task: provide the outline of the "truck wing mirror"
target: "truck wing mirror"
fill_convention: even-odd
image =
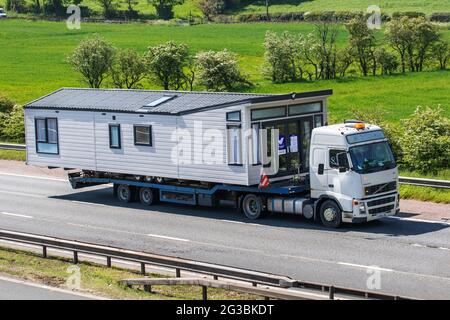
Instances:
[[[319,175],[323,175],[324,173],[324,164],[319,164],[318,167],[318,173]]]
[[[347,156],[346,152],[342,152],[337,154],[337,160],[339,168],[339,172],[345,172],[349,169],[349,165]]]

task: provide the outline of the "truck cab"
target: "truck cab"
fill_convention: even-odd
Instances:
[[[0,8],[0,18],[6,18],[7,16],[5,10],[2,8]]]
[[[351,223],[371,221],[382,217],[395,215],[399,212],[398,169],[389,143],[381,127],[357,121],[346,121],[345,123],[315,128],[312,132],[310,152],[310,179],[311,197],[315,202],[315,214],[319,216],[323,224],[330,227],[338,227],[342,221]]]

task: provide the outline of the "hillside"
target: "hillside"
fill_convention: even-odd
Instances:
[[[365,11],[369,5],[378,5],[384,13],[392,14],[394,12],[418,11],[426,14],[430,14],[434,12],[450,12],[450,0],[379,0],[375,1],[359,0],[342,0],[338,1],[334,0],[271,0],[270,12],[295,12],[318,11]],[[241,5],[235,10],[226,13],[229,14],[239,14],[258,13],[265,12],[264,0],[241,0]],[[182,5],[174,6],[175,17],[180,18],[188,18],[190,15],[198,17],[202,15],[196,4],[197,0],[188,0]],[[134,9],[145,15],[150,16],[155,15],[155,11],[153,7],[149,5],[147,0],[137,0]],[[83,0],[81,4],[86,6],[99,13],[101,12],[101,7],[98,0]],[[127,8],[126,1],[117,1],[119,8],[124,10]],[[6,0],[0,0],[0,6],[5,7]],[[30,3],[33,0],[25,0]]]

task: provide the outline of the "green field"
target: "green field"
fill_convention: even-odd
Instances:
[[[334,95],[330,100],[330,114],[333,119],[341,120],[347,116],[349,108],[360,108],[364,110],[383,110],[389,120],[395,122],[413,112],[417,105],[443,105],[446,115],[450,116],[450,73],[446,71],[433,71],[418,73],[398,74],[393,76],[359,77],[325,81],[273,84],[262,76],[261,67],[263,60],[263,41],[265,32],[269,29],[281,32],[285,30],[304,33],[311,32],[315,25],[305,23],[281,24],[250,24],[179,26],[140,24],[94,24],[84,23],[81,30],[68,30],[64,23],[16,20],[0,20],[0,37],[2,41],[2,48],[0,52],[0,95],[4,95],[22,104],[64,86],[86,86],[81,81],[80,76],[72,70],[66,61],[66,57],[72,52],[80,40],[96,33],[100,34],[118,48],[134,48],[143,53],[147,46],[170,40],[187,43],[193,53],[202,50],[219,50],[225,48],[238,53],[241,66],[255,84],[251,91],[258,92],[282,93],[297,92],[330,88],[334,90]],[[341,46],[348,35],[342,27],[338,41]],[[442,30],[446,39],[450,39],[450,30]],[[147,82],[145,88],[156,88]],[[382,32],[378,36],[382,42]]]

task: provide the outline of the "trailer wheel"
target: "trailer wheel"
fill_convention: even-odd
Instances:
[[[242,202],[242,208],[244,213],[246,217],[252,220],[255,220],[263,216],[263,203],[261,197],[257,196],[253,194],[246,194]]]
[[[133,190],[127,185],[122,184],[117,186],[117,197],[120,202],[127,203],[131,202],[133,198]]]
[[[155,203],[156,202],[155,193],[153,189],[149,188],[140,188],[139,192],[139,196],[140,202],[144,205],[149,206]]]
[[[341,210],[337,204],[332,200],[325,200],[320,207],[320,217],[323,225],[327,227],[334,228],[338,228],[340,225],[342,221],[342,214]]]

